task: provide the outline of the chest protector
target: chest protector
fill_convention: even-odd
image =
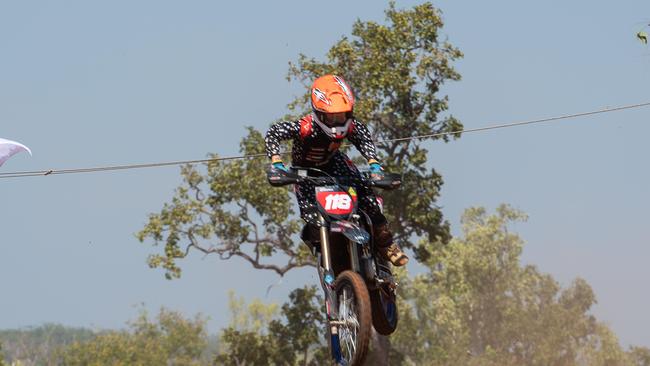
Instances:
[[[300,148],[298,149],[300,152],[300,156],[299,160],[308,162],[317,165],[326,163],[331,157],[338,150],[344,139],[332,139],[324,133],[320,131],[315,131],[313,118],[311,114],[300,119]],[[353,123],[349,131],[352,132],[353,128]]]

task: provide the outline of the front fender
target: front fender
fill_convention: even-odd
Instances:
[[[342,220],[331,222],[330,227],[330,231],[337,233],[342,233],[345,237],[354,242],[362,244],[368,243],[370,239],[370,234],[358,225],[348,221]]]

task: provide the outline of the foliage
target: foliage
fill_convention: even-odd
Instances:
[[[650,348],[645,347],[632,346],[628,352],[628,356],[630,360],[630,364],[634,366],[650,366]]]
[[[207,344],[207,336],[205,328],[206,319],[198,315],[193,319],[185,319],[179,313],[162,309],[158,315],[156,321],[151,321],[144,311],[137,320],[131,323],[129,331],[111,331],[100,334],[90,341],[76,342],[60,351],[59,356],[62,365],[164,365],[168,364],[189,366],[207,364],[202,356]]]
[[[429,272],[410,278],[402,276],[401,322],[398,331],[392,338],[395,349],[406,356],[407,364],[447,365],[452,364],[475,365],[625,365],[629,361],[612,332],[588,312],[596,301],[594,293],[585,280],[577,279],[564,290],[550,275],[541,273],[533,266],[520,264],[523,242],[519,236],[509,231],[508,226],[517,221],[526,220],[524,214],[505,205],[499,207],[495,214],[490,215],[482,208],[473,208],[466,211],[463,217],[463,235],[443,247],[439,242],[425,243],[434,255],[425,263]]]
[[[648,45],[648,36],[647,32],[643,29],[641,29],[636,35],[637,39],[644,44]],[[650,25],[650,24],[648,25],[649,27]]]
[[[236,298],[234,291],[229,291],[229,307],[231,314],[231,319],[229,328],[240,330],[251,331],[257,333],[265,329],[269,322],[277,316],[279,310],[277,304],[264,304],[258,299],[253,300],[250,304],[246,305],[244,298]]]
[[[302,222],[296,218],[289,189],[271,188],[265,180],[264,172],[268,162],[257,155],[264,155],[264,142],[260,131],[248,127],[248,135],[241,141],[241,153],[259,157],[243,160],[211,161],[205,171],[187,165],[182,170],[183,181],[172,199],[158,213],[150,215],[147,225],[136,235],[140,241],[152,240],[154,245],[164,244],[163,253],[151,254],[148,265],[165,269],[167,278],[179,277],[181,273],[177,260],[186,256],[192,248],[205,253],[216,253],[223,259],[242,258],[258,269],[272,270],[281,276],[295,267],[314,266],[314,260],[296,238]],[[386,11],[387,24],[358,21],[353,25],[352,38],[343,38],[329,50],[327,62],[319,62],[301,55],[297,64],[290,64],[289,80],[299,80],[306,83],[326,72],[336,72],[346,77],[353,86],[358,97],[357,117],[372,126],[375,139],[386,139],[460,130],[462,125],[453,117],[440,118],[439,114],[448,109],[447,97],[438,97],[439,88],[447,80],[457,80],[461,77],[449,64],[463,55],[458,50],[440,38],[439,31],[443,24],[440,13],[430,2],[405,10],[397,10],[393,2]],[[381,144],[386,169],[404,172],[405,187],[398,194],[388,194],[385,198],[387,210],[398,240],[408,246],[407,240],[414,234],[447,241],[450,237],[448,226],[435,203],[443,180],[434,170],[428,171],[425,165],[427,152],[417,140]],[[305,108],[306,95],[288,105],[293,113]]]
[[[520,264],[524,241],[509,228],[527,216],[507,206],[501,206],[492,215],[482,208],[469,208],[462,217],[463,233],[444,246],[439,242],[423,242],[433,254],[424,264],[424,273],[410,277],[405,270],[399,270],[400,324],[396,333],[390,337],[390,365],[477,365],[650,366],[650,348],[632,347],[625,353],[613,332],[589,313],[596,300],[591,287],[581,278],[563,288],[550,275],[542,273],[533,266]],[[317,288],[307,287],[294,290],[282,306],[254,301],[248,304],[230,294],[231,324],[221,332],[218,353],[208,357],[204,318],[185,319],[178,314],[163,310],[156,321],[149,320],[144,312],[126,331],[110,331],[92,335],[90,340],[78,341],[61,349],[58,355],[40,363],[30,363],[26,360],[25,365],[43,364],[52,365],[143,365],[156,364],[191,365],[326,365],[328,353],[323,337],[324,313]],[[367,364],[378,365],[381,359],[371,354]],[[38,337],[45,343],[47,337]]]
[[[299,245],[292,237],[299,231],[300,223],[294,216],[289,190],[273,188],[266,182],[265,171],[266,163],[262,158],[230,161],[212,161],[207,164],[207,172],[203,175],[194,167],[186,166],[182,169],[183,183],[177,190],[172,202],[165,204],[160,213],[150,215],[149,221],[138,235],[140,242],[152,237],[156,244],[164,242],[165,247],[164,254],[155,254],[149,257],[149,264],[152,268],[164,267],[168,279],[180,276],[181,271],[175,260],[184,257],[192,247],[206,253],[216,253],[224,260],[234,256],[242,258],[251,263],[255,268],[272,270],[281,275],[296,267],[313,265],[313,261],[306,247]],[[261,133],[249,127],[249,135],[242,140],[240,152],[247,155],[258,154],[264,152],[264,142]],[[284,254],[288,259],[283,266],[263,259],[279,253]],[[187,242],[185,250],[180,249],[183,242]]]
[[[0,339],[3,344],[3,348],[5,355],[10,363],[21,361],[27,365],[32,365],[53,364],[55,358],[54,354],[56,349],[70,344],[76,341],[84,341],[92,338],[95,335],[91,329],[67,327],[57,324],[45,324],[40,326],[31,328],[11,330],[4,330],[0,331]]]
[[[648,43],[648,34],[646,31],[647,27],[650,27],[650,24],[644,24],[643,28],[639,30],[636,34],[636,38],[642,43],[645,45],[649,44]]]
[[[589,313],[596,300],[592,289],[584,279],[577,279],[563,289],[550,275],[542,273],[533,266],[520,264],[524,241],[509,229],[514,223],[527,219],[523,213],[503,204],[492,215],[482,208],[470,208],[463,214],[463,234],[445,246],[438,242],[424,243],[433,254],[425,263],[426,272],[412,277],[403,270],[398,271],[400,282],[400,324],[396,333],[391,336],[388,357],[392,365],[553,365],[568,366],[647,365],[650,360],[650,349],[635,346],[625,353],[613,332]],[[247,321],[237,323],[256,325],[245,327],[232,325],[222,333],[222,343],[227,347],[217,359],[219,364],[234,365],[238,363],[284,365],[325,362],[328,350],[321,344],[323,318],[315,288],[295,290],[291,295],[291,303],[283,306],[284,321],[271,320],[266,327],[257,322]],[[235,311],[232,319],[241,319],[245,313],[253,319],[270,319],[272,312],[260,312],[254,302],[247,311]],[[378,365],[378,359],[370,359],[368,364]],[[316,359],[301,355],[310,352]]]
[[[309,110],[308,86],[314,78],[326,73],[339,73],[353,86],[358,102],[355,112],[358,119],[370,125],[386,170],[404,172],[403,189],[384,195],[387,214],[400,245],[413,248],[428,271],[412,278],[402,273],[400,305],[401,315],[399,330],[392,338],[392,359],[408,364],[441,365],[452,364],[475,365],[616,365],[644,359],[643,348],[623,352],[611,331],[588,313],[596,300],[591,287],[580,278],[565,288],[533,266],[520,264],[523,240],[508,231],[508,224],[525,219],[525,215],[504,205],[491,216],[481,207],[468,210],[463,219],[463,236],[452,240],[448,225],[436,204],[443,178],[434,170],[426,167],[427,151],[419,139],[395,141],[399,138],[429,135],[447,142],[449,136],[458,137],[463,125],[447,113],[448,98],[439,94],[443,83],[461,79],[451,64],[463,54],[439,35],[443,24],[440,12],[429,2],[401,11],[392,1],[386,11],[386,24],[358,20],[350,33],[331,47],[324,62],[300,54],[296,63],[290,63],[288,80],[304,83],[306,93],[288,105],[291,119]],[[150,215],[147,225],[137,234],[140,241],[152,240],[155,245],[164,245],[162,253],[150,255],[149,266],[165,268],[167,279],[182,274],[178,262],[193,248],[207,254],[216,253],[221,259],[242,258],[255,268],[273,271],[281,276],[296,267],[315,265],[312,258],[296,239],[301,223],[296,217],[289,190],[269,187],[263,174],[268,161],[256,158],[264,154],[262,133],[250,127],[240,146],[240,153],[256,157],[243,160],[213,160],[203,169],[187,166],[182,169],[182,183],[169,203],[158,213]],[[281,320],[273,309],[260,303],[246,310],[242,302],[233,302],[235,322],[221,333],[222,349],[215,362],[226,365],[318,363],[326,354],[319,338],[322,312],[313,292],[302,288],[282,309]],[[417,247],[408,243],[414,236],[421,239]]]
[[[222,331],[221,340],[224,348],[214,361],[220,365],[291,365],[297,364],[306,365],[318,365],[326,362],[327,351],[321,343],[323,318],[323,311],[320,307],[322,300],[316,294],[316,288],[312,287],[295,289],[289,296],[290,301],[282,306],[282,320],[275,317],[276,305],[264,305],[256,300],[245,309],[242,301],[231,301],[231,309],[233,321],[231,325]],[[259,320],[270,320],[263,323]]]

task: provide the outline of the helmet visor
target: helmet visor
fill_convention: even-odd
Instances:
[[[345,125],[351,117],[348,112],[341,112],[339,113],[322,113],[322,117],[323,123],[330,127],[341,127]]]

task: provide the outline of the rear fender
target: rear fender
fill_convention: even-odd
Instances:
[[[356,224],[349,221],[342,220],[338,220],[330,223],[330,231],[337,233],[342,233],[345,237],[354,242],[364,244],[369,242],[370,238],[369,233],[362,228]]]

